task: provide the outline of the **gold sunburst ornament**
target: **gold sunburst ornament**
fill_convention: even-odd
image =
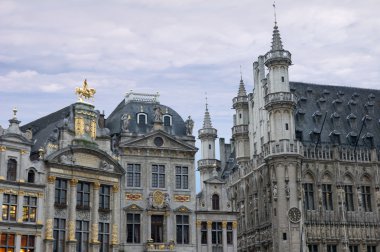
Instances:
[[[75,90],[75,93],[78,95],[80,103],[81,101],[82,103],[84,99],[88,99],[93,98],[96,91],[94,88],[89,88],[87,82],[87,80],[85,79],[81,88],[79,87],[78,86]]]

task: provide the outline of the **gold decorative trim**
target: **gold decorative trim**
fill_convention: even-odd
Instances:
[[[222,221],[222,228],[225,229],[227,228],[227,221]]]
[[[212,221],[207,221],[207,228],[210,229],[212,228]]]
[[[90,134],[92,139],[96,139],[96,131],[97,125],[95,120],[92,120],[90,124]]]
[[[4,176],[0,176],[0,180],[5,180],[5,177]]]
[[[118,243],[118,226],[117,224],[113,224],[112,227],[112,235],[111,244],[113,245],[117,245]]]
[[[68,224],[68,228],[69,234],[68,233],[69,241],[76,241],[75,236],[75,221],[71,220],[70,220]]]
[[[96,91],[94,88],[89,88],[87,82],[87,80],[85,79],[81,88],[79,87],[78,86],[75,90],[75,94],[77,94],[80,102],[83,102],[83,99],[88,99],[93,98]]]
[[[112,190],[115,194],[116,193],[119,191],[119,186],[116,184],[112,186]]]
[[[70,182],[70,186],[74,187],[75,186],[78,184],[78,179],[71,179]]]
[[[174,201],[177,202],[189,202],[190,200],[190,195],[174,195]]]
[[[75,134],[76,136],[80,136],[84,134],[85,130],[84,119],[81,117],[75,117]]]
[[[98,182],[94,182],[93,184],[93,188],[96,190],[99,190],[101,184]]]
[[[196,226],[199,227],[201,227],[202,223],[202,221],[201,220],[197,220],[196,222]]]
[[[48,183],[51,184],[55,183],[56,177],[54,176],[48,176]]]
[[[126,193],[126,200],[128,200],[137,201],[142,200],[142,195],[141,193],[137,193],[133,194],[134,193]]]
[[[4,152],[8,149],[7,148],[6,146],[0,146],[0,152]]]
[[[23,155],[27,154],[29,152],[25,150],[20,150],[20,154]]]
[[[45,232],[45,239],[50,240],[54,240],[53,235],[53,219],[47,219],[46,223]]]
[[[97,223],[93,223],[92,226],[91,230],[92,234],[92,243],[99,243],[98,236],[98,225]]]
[[[233,221],[232,224],[233,229],[236,229],[237,227],[237,221]]]

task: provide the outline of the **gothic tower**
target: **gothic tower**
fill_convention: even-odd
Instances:
[[[301,211],[299,195],[300,185],[300,180],[299,171],[301,162],[300,143],[295,140],[295,127],[294,112],[296,101],[293,95],[290,91],[288,72],[288,68],[291,64],[291,56],[290,52],[284,49],[282,43],[276,21],[273,32],[272,45],[271,50],[264,55],[264,63],[268,69],[266,93],[264,100],[264,105],[268,115],[268,138],[264,148],[264,158],[267,164],[269,179],[271,186],[272,218],[273,251],[300,251],[300,234],[301,230],[300,221]]]
[[[198,132],[198,136],[201,141],[201,160],[198,161],[198,168],[200,172],[201,185],[201,189],[203,189],[203,182],[214,176],[216,169],[220,167],[220,161],[216,160],[215,153],[215,141],[217,137],[217,131],[212,125],[209,111],[208,110],[208,105],[206,102],[206,108],[204,118],[203,126]]]

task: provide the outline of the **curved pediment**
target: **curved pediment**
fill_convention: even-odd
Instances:
[[[193,212],[191,211],[192,210],[187,207],[183,205],[181,206],[180,206],[172,211],[174,212],[189,213]]]
[[[95,148],[87,147],[72,146],[61,149],[53,153],[46,157],[46,162],[53,164],[57,164],[69,166],[77,166],[87,168],[98,169],[99,171],[115,173],[124,173],[124,171],[120,164],[112,157],[110,155],[103,151]]]

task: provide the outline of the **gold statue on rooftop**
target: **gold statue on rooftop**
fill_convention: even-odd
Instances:
[[[82,88],[78,87],[75,89],[75,93],[79,96],[79,99],[82,103],[83,101],[83,99],[89,99],[93,97],[96,92],[97,91],[93,88],[88,88],[87,80],[85,78]]]

